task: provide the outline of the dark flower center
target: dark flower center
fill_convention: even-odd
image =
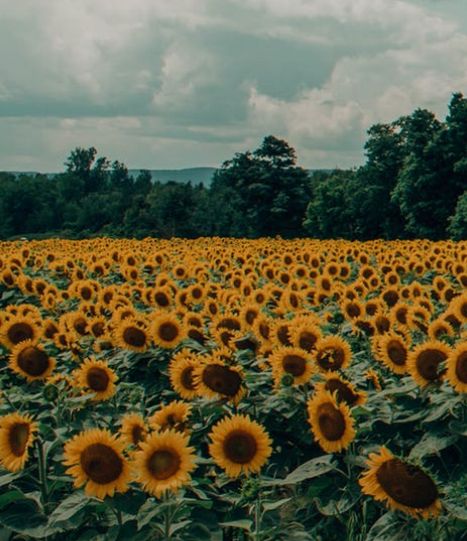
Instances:
[[[306,359],[298,355],[290,354],[286,354],[282,360],[282,366],[285,372],[292,374],[294,377],[298,377],[304,374],[306,370]]]
[[[209,364],[204,369],[202,375],[203,383],[212,390],[218,393],[231,397],[235,396],[240,389],[242,380],[240,376],[237,372],[219,364]]]
[[[28,346],[19,353],[18,358],[18,364],[20,368],[30,376],[38,377],[45,373],[49,367],[49,357],[45,352],[33,346]]]
[[[158,330],[158,334],[161,339],[168,342],[171,342],[176,339],[179,334],[179,330],[176,324],[169,322],[165,322],[160,325]]]
[[[354,405],[358,401],[359,395],[353,392],[345,383],[340,380],[336,378],[327,380],[325,385],[325,389],[332,393],[336,392],[337,401],[340,402],[342,401],[346,403],[350,406]]]
[[[25,322],[19,322],[14,324],[10,326],[7,332],[8,339],[15,345],[23,341],[34,338],[34,330],[31,325]]]
[[[439,379],[442,374],[439,370],[439,366],[446,358],[446,354],[438,349],[427,349],[420,352],[417,357],[416,362],[417,370],[423,378],[429,381],[435,381]]]
[[[387,345],[387,352],[390,359],[395,365],[402,366],[406,364],[407,356],[407,351],[405,347],[401,343],[396,340],[391,340]]]
[[[246,464],[252,461],[257,452],[257,443],[254,437],[250,434],[242,430],[234,430],[226,437],[223,443],[223,449],[226,456],[229,460],[238,464]]]
[[[146,343],[146,334],[141,329],[131,326],[124,329],[123,334],[123,338],[124,342],[131,346],[138,347],[143,347]]]
[[[467,351],[464,351],[457,357],[456,362],[456,375],[459,380],[463,383],[467,383]]]
[[[147,467],[153,477],[159,480],[166,480],[176,474],[180,467],[181,461],[179,455],[172,450],[166,449],[161,449],[152,453],[147,462]]]
[[[122,459],[114,449],[107,445],[100,443],[96,443],[88,446],[82,451],[80,458],[81,467],[89,478],[96,483],[102,485],[116,481],[123,471],[123,463]]]
[[[419,509],[427,508],[435,502],[438,496],[437,488],[430,477],[417,467],[408,464],[398,459],[390,459],[380,466],[376,474],[379,483],[386,493],[398,503],[412,508]]]
[[[30,431],[29,424],[27,423],[16,423],[10,428],[9,435],[9,442],[11,451],[14,455],[18,457],[23,455],[26,449]]]
[[[343,350],[339,348],[330,347],[318,352],[317,359],[318,364],[325,370],[336,370],[340,368],[343,364],[345,359],[345,354]]]
[[[324,403],[319,406],[317,412],[318,421],[321,432],[328,441],[337,441],[343,436],[346,426],[344,417],[342,413],[330,403]]]
[[[87,383],[90,389],[94,391],[99,392],[105,391],[108,387],[110,380],[107,372],[103,368],[97,367],[93,367],[88,370],[87,375]]]

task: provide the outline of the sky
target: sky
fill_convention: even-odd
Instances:
[[[467,92],[467,0],[0,0],[0,170],[53,172],[62,170],[67,154],[76,146],[97,148],[99,154],[124,162],[128,167],[153,169],[218,166],[237,152],[256,149],[267,134],[286,139],[297,151],[300,166],[311,168],[354,167],[364,161],[363,147],[368,127],[377,122],[389,122],[420,107],[428,108],[444,119],[452,92]]]

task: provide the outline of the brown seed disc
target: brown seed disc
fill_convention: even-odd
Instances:
[[[257,452],[257,443],[254,437],[250,434],[242,430],[234,430],[226,437],[223,443],[223,448],[225,456],[231,461],[238,464],[247,464],[253,460]]]
[[[343,382],[337,378],[333,378],[326,381],[325,385],[325,389],[332,393],[336,392],[337,400],[339,402],[343,401],[350,406],[354,405],[358,401],[359,395],[355,393]]]
[[[405,463],[401,460],[395,458],[387,461],[378,468],[376,475],[378,481],[385,492],[398,503],[412,508],[419,509],[427,508],[435,502],[438,496],[438,491],[432,479],[419,468]]]
[[[310,352],[314,347],[318,339],[317,335],[309,331],[302,331],[299,336],[298,343],[299,347],[304,350],[308,352]]]
[[[432,348],[421,351],[416,358],[416,364],[417,370],[421,375],[424,378],[429,381],[435,381],[439,379],[442,374],[439,371],[439,366],[446,358],[446,354],[439,350]]]
[[[318,364],[325,370],[336,370],[340,368],[343,364],[345,359],[345,355],[344,351],[340,348],[335,348],[333,347],[324,349],[318,352],[317,359]]]
[[[209,364],[203,369],[202,378],[203,382],[207,387],[216,392],[227,396],[232,397],[237,394],[241,387],[242,380],[240,376],[237,372],[219,364]]]
[[[317,410],[317,414],[320,430],[326,439],[330,441],[337,441],[343,436],[346,426],[343,414],[335,407],[330,403],[322,403]]]
[[[390,340],[387,345],[387,352],[389,357],[394,364],[398,366],[405,366],[407,359],[407,351],[403,344],[396,340]]]
[[[147,467],[152,476],[158,480],[165,480],[176,474],[179,469],[181,462],[179,455],[173,449],[161,449],[152,453],[152,454],[147,461]]]
[[[23,455],[26,449],[28,439],[30,430],[28,423],[16,423],[10,427],[9,432],[8,438],[11,451],[14,455],[18,457]]]
[[[91,367],[87,372],[86,376],[87,384],[92,391],[100,392],[105,391],[108,387],[110,380],[107,372],[103,368],[97,367]]]
[[[100,443],[95,443],[88,446],[81,452],[80,461],[81,466],[88,477],[97,484],[105,484],[110,483],[118,479],[123,470],[123,463],[122,459],[116,451],[110,446]]]
[[[17,362],[20,368],[25,372],[31,376],[38,377],[45,373],[49,367],[49,357],[45,352],[33,346],[28,346],[19,353]]]
[[[294,377],[298,377],[304,374],[306,370],[306,359],[298,355],[290,354],[285,354],[282,360],[282,366],[285,372],[292,374]]]
[[[192,374],[193,374],[193,366],[189,366],[182,370],[182,372],[180,378],[182,385],[187,389],[191,391],[195,390],[195,387]]]
[[[175,323],[169,322],[163,322],[158,328],[157,332],[159,337],[163,340],[167,342],[171,342],[177,338],[179,334],[179,329]]]
[[[124,329],[123,334],[123,339],[126,344],[136,347],[143,347],[146,343],[146,334],[141,329],[131,326]]]
[[[19,322],[14,324],[8,329],[7,333],[8,339],[15,345],[23,341],[34,338],[34,329],[26,322]]]
[[[132,429],[131,434],[132,440],[134,445],[138,445],[139,443],[145,439],[145,430],[139,425],[135,424]]]
[[[457,357],[456,362],[456,370],[455,370],[457,378],[463,383],[467,383],[467,351],[462,351],[460,355]]]

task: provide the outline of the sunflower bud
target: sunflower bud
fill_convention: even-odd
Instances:
[[[293,385],[294,381],[294,378],[292,374],[287,373],[283,375],[281,379],[281,385],[285,387],[289,387]]]
[[[52,402],[56,400],[58,396],[58,390],[56,386],[52,385],[46,385],[43,390],[43,395],[44,399],[50,402]]]

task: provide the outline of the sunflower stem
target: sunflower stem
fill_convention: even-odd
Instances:
[[[255,525],[254,540],[256,541],[260,541],[261,537],[261,494],[259,490],[258,492],[255,504]]]
[[[164,514],[164,541],[170,541],[171,537],[171,533],[170,532],[171,528],[172,516],[172,508],[170,500],[170,496],[168,491],[165,491],[163,497],[163,501],[165,505]]]
[[[41,492],[42,502],[44,506],[47,504],[48,496],[47,470],[45,454],[43,444],[39,436],[36,440],[36,445],[38,453],[39,480]]]

